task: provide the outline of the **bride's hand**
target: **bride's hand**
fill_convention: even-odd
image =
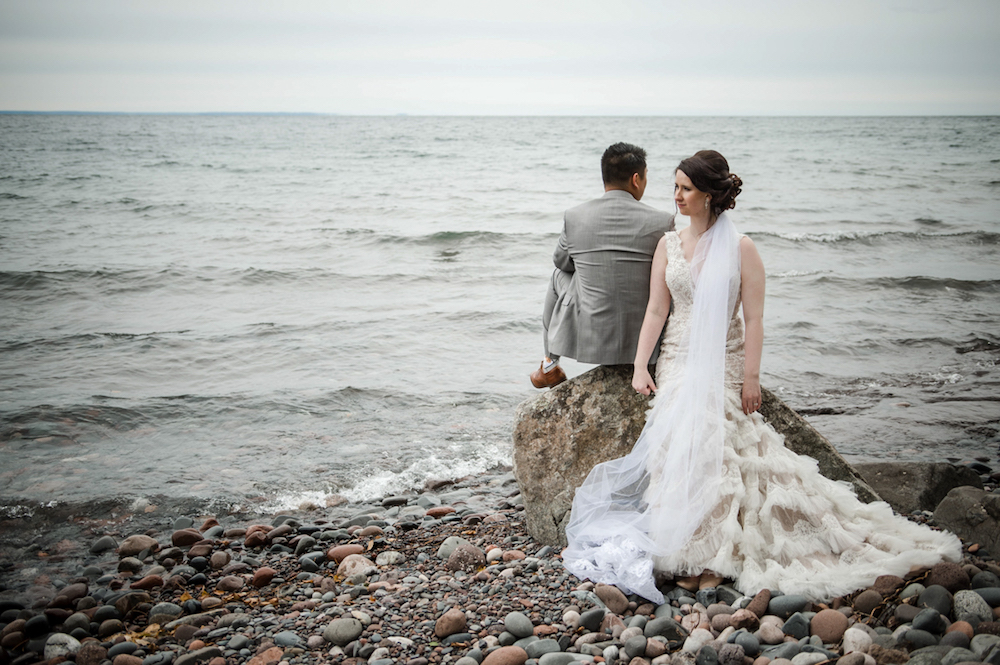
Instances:
[[[744,413],[748,415],[760,409],[762,398],[759,380],[755,379],[744,379],[742,391],[742,406]]]
[[[657,389],[653,380],[648,370],[644,367],[636,367],[633,374],[632,385],[633,389],[638,393],[645,395],[650,395],[651,391],[655,393]]]

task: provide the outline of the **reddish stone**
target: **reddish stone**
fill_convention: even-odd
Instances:
[[[86,596],[88,592],[88,586],[86,583],[78,582],[67,586],[60,590],[59,595],[60,597],[64,597],[70,600],[71,602],[79,598]]]
[[[533,628],[533,634],[536,636],[542,637],[554,634],[560,631],[556,626],[550,625],[538,625]]]
[[[438,506],[427,509],[425,514],[435,518],[439,518],[457,511],[454,508],[449,506]]]
[[[971,584],[968,574],[960,564],[947,562],[941,562],[933,566],[924,586],[938,585],[942,586],[953,594],[960,590],[969,589]]]
[[[975,633],[973,627],[968,622],[962,621],[956,621],[946,629],[946,633],[956,632],[960,632],[966,635],[971,640]]]
[[[811,634],[816,635],[826,644],[836,643],[840,641],[848,626],[848,618],[838,610],[826,609],[819,612],[813,617],[810,623]]]
[[[287,524],[282,524],[268,532],[267,536],[269,541],[272,541],[277,538],[286,536],[295,532],[294,528]]]
[[[257,533],[262,533],[266,535],[269,532],[274,528],[269,525],[256,524],[258,525],[252,525],[245,530],[245,536],[248,537],[252,534]]]
[[[73,614],[72,610],[61,608],[48,608],[44,610],[44,614],[50,619],[49,624],[52,626],[58,625],[64,622],[67,618]]]
[[[1000,635],[1000,622],[992,621],[994,622],[981,622],[975,629],[976,634],[983,634]]]
[[[527,557],[524,552],[517,550],[509,550],[504,552],[501,559],[506,562],[521,560]]]
[[[753,632],[759,628],[760,624],[758,615],[748,609],[741,609],[726,617],[728,624],[738,630],[743,629]],[[722,614],[718,616],[726,616]]]
[[[509,521],[505,514],[499,513],[495,513],[487,516],[483,519],[483,523],[496,523]]]
[[[195,651],[204,648],[205,644],[202,640],[196,639],[191,642],[188,646],[188,651]]]
[[[201,600],[202,609],[206,611],[212,609],[222,606],[224,603],[222,599],[216,596],[207,596]]]
[[[270,584],[271,580],[277,575],[277,571],[272,568],[264,566],[255,571],[252,581],[252,585],[256,588],[260,588]]]
[[[187,553],[188,558],[199,557],[207,557],[213,552],[214,544],[211,540],[202,540],[191,546]]]
[[[220,525],[217,519],[213,517],[208,517],[203,523],[199,529],[199,531],[204,532],[216,526]]]
[[[616,614],[622,614],[627,610],[629,601],[623,593],[616,587],[612,585],[603,584],[599,584],[595,587],[594,592],[605,604],[610,611]],[[525,556],[523,552],[516,550],[511,550],[504,553],[503,558],[504,562],[523,559]]]
[[[154,575],[148,575],[130,585],[132,589],[148,590],[165,585],[164,584],[164,579],[159,575],[152,574]]]
[[[381,536],[385,532],[379,527],[374,525],[365,527],[355,534],[359,537]]]
[[[255,531],[253,532],[248,532],[244,540],[244,546],[248,548],[257,548],[262,547],[267,544],[267,537],[265,532],[259,531]]]
[[[745,609],[751,612],[759,618],[765,616],[771,597],[770,590],[764,589],[757,593]]]
[[[208,665],[226,665],[226,661],[224,657],[218,656],[208,661]]]
[[[186,529],[181,529],[173,532],[171,539],[172,544],[177,547],[188,547],[195,544],[203,539],[201,534],[197,529],[191,528]]]
[[[284,655],[283,648],[275,646],[269,648],[262,653],[254,656],[248,661],[247,665],[275,665],[283,659]]]
[[[877,578],[871,588],[881,594],[882,598],[890,596],[903,587],[906,583],[903,578],[893,575],[882,575]]]
[[[666,643],[653,639],[649,639],[646,644],[645,655],[647,659],[654,659],[667,653],[668,646]]]
[[[19,645],[27,640],[26,636],[23,632],[17,631],[13,631],[5,634],[0,640],[0,646],[5,649],[12,650]]]
[[[129,557],[133,557],[145,550],[156,551],[159,549],[159,543],[152,537],[145,535],[134,535],[125,539],[118,548],[118,554],[120,558]]]
[[[358,554],[363,554],[364,548],[358,544],[348,544],[334,547],[328,550],[326,554],[327,559],[331,560],[339,564],[341,562],[349,555]]]
[[[454,607],[446,611],[435,623],[435,635],[440,638],[444,638],[450,635],[458,633],[465,632],[467,628],[467,621],[464,611]]]
[[[75,658],[76,665],[98,665],[107,658],[107,649],[96,642],[84,642],[78,651]]]
[[[188,624],[183,624],[174,629],[174,636],[180,644],[185,645],[188,641],[192,639],[194,635],[199,629],[198,627]]]
[[[213,569],[216,570],[222,569],[230,563],[231,557],[229,553],[224,551],[221,551],[212,553],[210,560],[210,564]]]
[[[523,648],[515,646],[505,646],[497,649],[489,653],[482,662],[481,665],[523,665],[527,659],[528,655]]]
[[[220,579],[216,586],[217,590],[225,592],[234,592],[243,588],[245,582],[244,578],[233,575],[227,576]]]
[[[142,665],[143,661],[141,658],[128,654],[118,654],[112,662],[112,665]]]

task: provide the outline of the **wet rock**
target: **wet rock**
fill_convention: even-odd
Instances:
[[[171,536],[171,544],[177,547],[189,547],[202,540],[203,538],[201,533],[197,529],[189,528],[187,529],[180,529],[173,532]]]
[[[120,558],[129,557],[134,557],[146,550],[153,552],[159,550],[160,546],[156,539],[146,535],[133,535],[125,539],[118,548],[118,554]]]
[[[959,487],[950,491],[934,511],[934,520],[940,526],[954,533],[962,539],[980,544],[993,553],[1000,552],[1000,494],[988,493],[981,489],[970,487]]]
[[[962,486],[970,486],[982,489],[982,481],[976,472],[963,465],[955,465],[944,462],[939,463],[919,462],[876,462],[855,464],[857,471],[881,497],[900,513],[909,514],[922,510],[933,511],[952,489]]]

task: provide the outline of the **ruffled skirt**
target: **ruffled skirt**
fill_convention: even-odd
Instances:
[[[787,450],[780,435],[757,413],[746,416],[742,411],[739,392],[727,386],[725,408],[727,421],[719,499],[685,547],[671,554],[653,557],[653,569],[678,576],[695,575],[709,570],[735,580],[737,589],[749,595],[763,589],[779,590],[787,594],[801,594],[813,600],[825,600],[868,586],[881,574],[904,575],[913,568],[961,559],[961,543],[953,534],[933,530],[894,514],[886,502],[864,503],[857,499],[849,482],[829,480],[819,472],[816,460]],[[657,463],[658,450],[649,462],[652,486],[671,472]],[[668,511],[670,506],[653,506],[651,529],[656,530],[657,510]]]

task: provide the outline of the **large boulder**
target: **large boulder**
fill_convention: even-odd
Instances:
[[[990,555],[996,556],[1000,551],[1000,495],[989,493],[982,489],[969,486],[953,488],[934,510],[934,520],[937,525],[950,531],[961,538],[971,543],[977,543],[984,547]]]
[[[972,486],[982,490],[983,486],[981,478],[973,469],[948,463],[910,462],[878,462],[855,464],[856,470],[876,491],[887,502],[900,513],[912,513],[919,510],[933,511],[951,490],[960,486]]]
[[[631,387],[631,366],[599,366],[521,404],[517,409],[513,434],[514,450],[514,472],[524,499],[528,532],[540,543],[565,547],[565,532],[575,491],[596,464],[628,454],[643,428],[650,398],[636,393]],[[824,437],[770,392],[763,389],[762,415],[785,439],[786,446],[798,454],[805,454],[817,460],[821,473],[830,478],[851,482],[862,500],[868,502],[879,499],[878,495],[852,468]]]

